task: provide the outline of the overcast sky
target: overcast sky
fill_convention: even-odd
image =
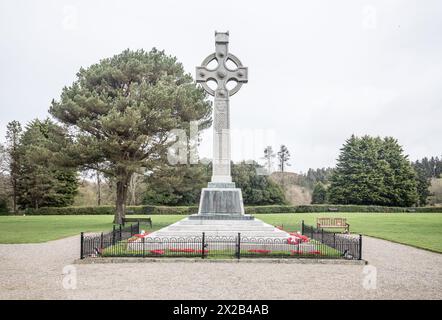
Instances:
[[[334,166],[341,146],[352,133],[396,137],[413,160],[426,156],[442,155],[442,1],[310,1],[169,1],[115,1],[5,0],[0,2],[0,142],[4,138],[6,124],[14,119],[25,123],[31,119],[46,117],[51,99],[59,97],[62,87],[72,83],[78,70],[118,53],[127,48],[133,49],[157,47],[177,57],[191,75],[205,57],[214,51],[214,31],[231,31],[229,48],[249,69],[249,81],[231,100],[232,156],[235,161],[245,158],[260,160],[264,146],[270,143],[276,150],[281,143],[287,145],[292,155],[290,170],[297,172],[319,167]],[[211,128],[203,134],[200,156],[211,157]]]

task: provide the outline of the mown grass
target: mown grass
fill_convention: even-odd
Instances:
[[[286,230],[300,230],[300,221],[304,220],[306,224],[315,225],[317,217],[345,217],[350,225],[350,232],[375,237],[426,249],[437,252],[442,253],[442,213],[312,213],[308,214],[279,214],[259,215],[257,217],[268,223],[275,225],[283,225]]]
[[[346,217],[349,223],[351,232],[380,238],[410,245],[442,253],[442,213],[300,213],[292,214],[257,214],[256,217],[273,225],[283,225],[285,230],[300,230],[300,223],[303,219],[307,224],[314,224],[317,217]],[[107,231],[112,229],[112,223],[113,217],[109,215],[83,215],[81,216],[0,216],[0,243],[31,243],[44,242],[78,234],[82,231],[89,232]],[[182,215],[152,215],[153,230],[157,230],[184,218]],[[146,231],[150,231],[149,227],[143,226]]]
[[[67,215],[65,216],[0,216],[0,243],[36,243],[59,239],[70,236],[77,235],[81,232],[95,232],[112,230],[113,222],[113,216],[109,215],[87,215],[71,216]],[[152,230],[156,230],[164,227],[183,218],[182,215],[163,215],[153,217],[154,224]],[[151,230],[149,226],[143,225],[142,228],[148,231]]]

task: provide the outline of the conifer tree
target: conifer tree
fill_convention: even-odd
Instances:
[[[418,199],[415,175],[407,156],[403,155],[403,150],[394,138],[388,137],[384,138],[365,136],[360,138],[352,135],[341,149],[336,168],[331,178],[331,185],[329,189],[329,202],[339,204],[380,205],[393,206],[410,206],[416,204]]]
[[[18,185],[18,180],[20,161],[19,147],[19,143],[22,132],[22,128],[20,122],[15,120],[8,123],[7,126],[6,138],[7,144],[6,151],[7,149],[9,164],[9,171],[10,183],[12,195],[12,206],[13,212],[17,211]]]
[[[320,182],[318,182],[315,186],[313,190],[312,197],[312,204],[323,204],[327,202],[327,190],[324,184]]]
[[[60,99],[52,102],[50,113],[57,119],[68,126],[74,137],[74,144],[66,152],[69,156],[66,160],[66,164],[95,168],[98,162],[101,173],[116,180],[116,211],[114,222],[121,224],[125,214],[125,208],[130,180],[133,174],[141,168],[147,172],[167,161],[167,151],[172,142],[171,129],[189,129],[190,121],[197,121],[200,130],[211,125],[211,106],[204,91],[195,84],[190,74],[185,73],[183,66],[176,58],[154,48],[150,52],[126,50],[120,54],[102,60],[86,69],[81,68],[74,83],[70,86],[63,89]]]
[[[277,154],[278,158],[279,166],[281,172],[284,172],[286,167],[290,165],[288,162],[290,158],[290,153],[288,149],[285,145],[281,145],[280,150]]]
[[[68,143],[64,130],[48,119],[42,121],[37,119],[30,122],[26,127],[20,139],[20,143],[18,149],[20,156],[20,162],[17,182],[18,198],[18,203],[21,208],[38,208],[44,206],[65,206],[72,205],[78,186],[76,170],[64,168],[60,165],[61,151]]]

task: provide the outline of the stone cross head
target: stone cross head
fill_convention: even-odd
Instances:
[[[202,85],[206,92],[213,96],[217,95],[217,96],[227,98],[238,92],[243,83],[247,83],[248,79],[248,67],[243,67],[241,61],[234,55],[228,52],[229,32],[222,33],[215,31],[215,41],[216,51],[203,60],[202,65],[196,68],[196,82]],[[215,69],[209,69],[207,65],[214,60],[216,60],[218,64]],[[208,86],[208,81],[214,80],[217,84],[217,88],[214,90]],[[236,82],[236,86],[228,91],[227,84],[230,80]],[[233,62],[237,67],[233,70],[228,68],[227,61]]]

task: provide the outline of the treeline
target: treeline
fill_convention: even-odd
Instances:
[[[198,204],[202,187],[203,189],[211,179],[212,169],[211,163],[208,164],[200,163],[193,165],[180,165],[160,167],[147,177],[146,182],[146,192],[143,200],[143,204],[150,204],[175,206],[182,205],[193,205]],[[244,161],[236,164],[232,162],[231,167],[232,179],[235,183],[237,187],[242,189],[243,198],[245,205],[260,205],[285,204],[285,199],[283,191],[281,187],[266,176],[258,174],[264,168],[255,161],[247,162]]]
[[[112,193],[115,206],[115,223],[122,223],[128,204],[188,205],[197,203],[201,189],[209,180],[211,168],[206,164],[190,165],[193,151],[199,142],[198,134],[192,135],[194,124],[199,132],[212,126],[212,105],[206,93],[194,81],[175,57],[154,48],[148,52],[143,50],[128,50],[85,68],[80,68],[73,83],[63,88],[58,99],[51,100],[49,111],[52,119],[31,121],[24,129],[16,120],[8,124],[5,146],[0,146],[0,210],[7,210],[10,202],[13,211],[29,208],[69,206],[73,204],[79,187],[79,173],[93,174],[97,187],[97,204],[101,204],[101,191],[105,184]],[[427,199],[428,177],[440,175],[440,161],[436,158],[413,164],[403,154],[403,150],[394,138],[352,137],[343,146],[336,168],[309,170],[302,180],[305,185],[314,189],[314,201],[323,203],[401,206],[424,205]],[[277,204],[286,203],[280,186],[257,172],[269,172],[256,163],[241,163],[232,165],[233,181],[242,189],[245,203],[251,205]],[[272,159],[276,157],[283,177],[292,155],[283,144],[277,154],[267,147],[264,157],[267,169],[272,167]]]
[[[0,147],[1,154],[0,158],[2,170],[0,174],[2,189],[0,196],[1,209],[5,212],[8,208],[9,199],[11,199],[12,211],[17,211],[17,209],[72,205],[77,191],[77,170],[70,168],[66,168],[63,164],[63,155],[61,151],[69,142],[65,130],[49,119],[43,120],[38,119],[28,123],[24,129],[18,121],[12,121],[7,126],[6,145]]]
[[[44,207],[66,207],[72,205],[82,197],[82,184],[92,186],[94,202],[87,205],[114,204],[115,198],[116,180],[111,176],[104,175],[98,168],[84,167],[79,171],[66,166],[67,156],[62,152],[69,142],[67,131],[49,119],[41,120],[36,119],[27,124],[24,129],[18,121],[10,122],[7,127],[6,144],[0,146],[0,181],[1,185],[0,204],[0,211],[14,211]],[[198,204],[201,190],[210,181],[212,169],[210,161],[196,164],[158,165],[146,174],[133,174],[129,182],[128,195],[125,205],[142,205],[193,206]],[[232,176],[237,186],[242,189],[244,202],[248,205],[280,205],[286,203],[282,188],[266,176],[258,174],[263,167],[255,162],[242,162],[237,164],[232,163]]]
[[[423,206],[427,204],[430,193],[429,189],[432,178],[438,178],[441,173],[441,160],[437,157],[425,158],[420,161],[410,162],[397,140],[391,137],[380,138],[367,136],[357,137],[353,135],[344,145],[339,156],[336,167],[315,184],[312,197],[312,204],[330,203],[335,204],[372,205],[387,206]]]

